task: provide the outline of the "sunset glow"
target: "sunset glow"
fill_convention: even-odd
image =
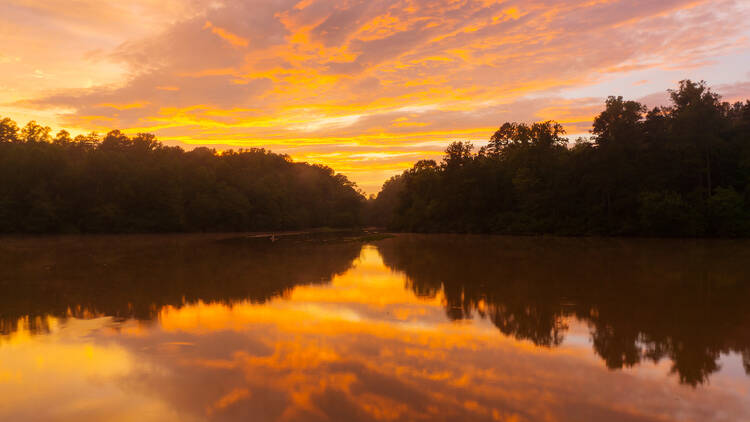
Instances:
[[[351,178],[368,193],[376,193],[385,179],[406,169],[418,159],[439,157],[446,144],[456,140],[485,141],[503,121],[559,120],[571,135],[586,134],[606,95],[622,95],[652,106],[665,103],[664,89],[683,79],[706,80],[728,100],[750,97],[750,3],[740,0],[541,0],[519,1],[463,0],[281,0],[225,1],[137,0],[127,2],[36,0],[10,0],[0,3],[0,115],[20,122],[34,119],[57,130],[64,128],[80,133],[121,128],[129,133],[153,132],[165,143],[191,148],[201,144],[217,148],[264,147],[306,161],[326,164]]]

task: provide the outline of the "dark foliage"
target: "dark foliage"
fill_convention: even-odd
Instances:
[[[488,144],[474,153],[470,143],[455,142],[448,147],[442,162],[420,161],[410,169],[386,182],[377,198],[369,204],[379,219],[374,221],[395,230],[425,232],[470,232],[527,234],[552,233],[568,235],[743,236],[750,234],[750,102],[731,104],[724,102],[703,83],[681,81],[678,89],[670,92],[672,105],[647,111],[640,103],[610,96],[605,109],[594,121],[591,140],[580,139],[571,145],[559,124],[552,122],[527,124],[505,123],[491,138]]]
[[[347,178],[324,166],[292,162],[288,157],[259,149],[221,152],[201,147],[187,152],[178,147],[163,146],[152,134],[139,134],[131,138],[116,129],[102,138],[94,134],[72,138],[67,131],[61,131],[53,139],[49,128],[30,122],[21,131],[11,119],[0,119],[0,232],[170,232],[193,231],[246,231],[276,229],[293,229],[324,226],[337,227],[357,225],[364,198]]]

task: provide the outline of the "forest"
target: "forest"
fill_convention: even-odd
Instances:
[[[396,231],[582,235],[722,237],[750,235],[750,100],[732,104],[725,102],[703,82],[683,80],[677,89],[669,90],[671,105],[649,109],[639,102],[609,96],[602,112],[594,120],[591,136],[570,142],[560,124],[552,121],[529,124],[505,122],[492,136],[487,145],[475,150],[470,142],[453,142],[446,150],[442,163],[423,159],[401,174],[388,180],[367,211],[372,221]]]
[[[130,136],[116,129],[103,136],[94,133],[72,137],[65,129],[52,136],[50,128],[31,122],[22,128],[8,118],[0,119],[0,233],[199,232],[286,230],[319,227],[381,226],[394,231],[521,234],[640,236],[734,237],[750,235],[750,101],[728,104],[705,83],[686,80],[669,92],[671,105],[649,109],[639,102],[609,96],[602,112],[594,119],[591,136],[569,140],[561,124],[552,121],[533,123],[505,123],[477,151],[469,141],[449,144],[441,162],[423,160],[385,182],[378,195],[367,200],[355,184],[328,167],[292,161],[289,157],[258,148],[222,151],[200,147],[189,151],[160,143],[153,134],[142,133]]]
[[[0,119],[0,232],[13,233],[185,232],[190,231],[215,232],[275,230],[317,227],[349,227],[359,225],[364,198],[354,184],[328,167],[294,162],[289,157],[260,149],[218,152],[207,148],[196,148],[190,151],[164,145],[152,134],[138,134],[131,137],[115,129],[102,137],[94,133],[73,138],[64,130],[52,136],[49,129],[32,121],[20,130],[12,119]]]

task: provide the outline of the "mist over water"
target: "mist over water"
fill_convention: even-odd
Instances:
[[[750,418],[750,308],[750,282],[745,264],[750,261],[750,242],[742,240],[699,240],[577,239],[439,235],[404,235],[368,243],[348,241],[257,241],[217,235],[133,236],[3,238],[0,250],[0,420],[91,420],[202,421],[391,420],[638,421],[669,420],[736,421]]]

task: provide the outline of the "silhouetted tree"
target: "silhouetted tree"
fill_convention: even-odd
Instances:
[[[364,198],[353,183],[328,167],[294,162],[288,157],[259,149],[217,152],[204,147],[186,152],[179,148],[162,145],[153,134],[138,134],[131,137],[116,129],[101,137],[95,133],[72,138],[67,131],[59,131],[53,139],[48,128],[31,121],[21,130],[8,118],[0,121],[0,232],[118,232],[235,231],[306,228],[323,226],[346,227],[359,225]]]
[[[705,82],[681,81],[678,90],[670,90],[671,105],[648,111],[642,104],[619,97],[609,97],[602,112],[594,119],[591,140],[582,139],[572,143],[565,138],[562,126],[554,122],[503,124],[492,136],[487,145],[474,154],[469,142],[455,142],[448,147],[441,165],[428,166],[421,162],[388,182],[370,207],[389,217],[385,224],[393,230],[435,232],[465,232],[696,236],[744,236],[750,234],[750,103],[724,104]]]

